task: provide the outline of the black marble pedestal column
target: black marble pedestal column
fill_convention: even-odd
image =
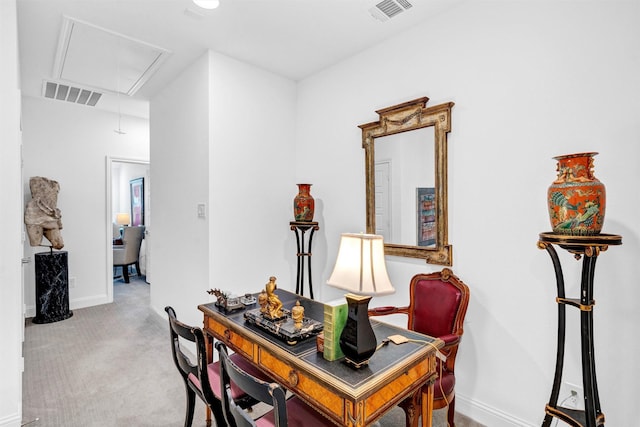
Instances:
[[[36,315],[33,319],[33,323],[49,323],[67,319],[73,315],[69,308],[68,267],[68,254],[65,250],[56,252],[47,252],[35,254],[36,291]]]

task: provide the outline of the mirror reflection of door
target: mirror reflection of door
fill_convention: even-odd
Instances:
[[[391,166],[391,160],[385,160],[383,161],[377,161],[375,165],[375,218],[376,230],[375,234],[382,235],[385,242],[392,242],[393,236],[391,225],[391,217],[392,213],[391,206],[391,178],[390,174]]]
[[[375,138],[375,194],[376,234],[383,235],[385,243],[391,243],[415,246],[419,245],[421,229],[418,219],[419,207],[417,192],[418,188],[435,188],[435,154],[434,133],[433,128],[424,128],[382,137]]]

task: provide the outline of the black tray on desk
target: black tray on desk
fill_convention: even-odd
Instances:
[[[244,313],[245,320],[261,329],[266,331],[289,344],[293,345],[303,340],[314,337],[323,331],[323,323],[304,316],[301,328],[296,328],[289,310],[283,309],[283,317],[274,320],[264,317],[260,309],[257,309],[249,310]]]

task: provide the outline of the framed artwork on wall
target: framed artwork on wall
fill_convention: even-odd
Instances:
[[[144,225],[144,179],[142,176],[141,178],[137,178],[130,181],[130,188],[131,210],[131,226],[137,226]]]
[[[425,188],[417,188],[416,191],[417,213],[417,246],[424,247],[435,246],[436,240],[436,211],[435,188],[431,187],[427,187]]]

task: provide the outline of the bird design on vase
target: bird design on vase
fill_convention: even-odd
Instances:
[[[594,218],[599,212],[599,205],[591,201],[585,202],[584,208],[584,212],[579,213],[581,203],[573,204],[569,203],[565,195],[560,192],[554,192],[551,196],[551,202],[561,208],[562,217],[568,218],[556,225],[556,228],[560,230],[571,230],[582,226],[587,227],[591,226],[593,224]],[[566,211],[573,211],[574,215],[573,217]]]

